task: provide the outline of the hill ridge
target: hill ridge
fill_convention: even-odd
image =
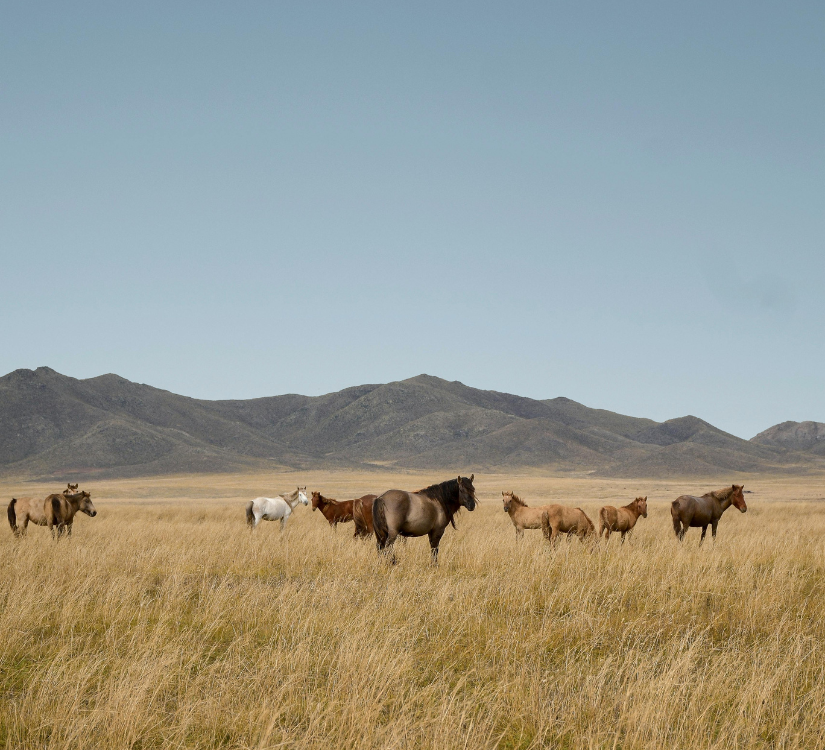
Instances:
[[[94,475],[121,476],[185,472],[326,467],[368,469],[421,469],[536,470],[633,476],[688,475],[735,472],[805,472],[825,469],[825,440],[816,439],[819,427],[796,427],[791,440],[788,427],[775,426],[746,442],[691,414],[662,422],[588,407],[564,396],[541,400],[490,390],[483,390],[423,373],[404,380],[355,386],[314,397],[297,394],[228,400],[205,400],[185,396],[109,373],[85,379],[71,378],[45,366],[35,370],[19,369],[0,377],[0,472],[36,476]]]

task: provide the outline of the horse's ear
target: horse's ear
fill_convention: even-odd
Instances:
[[[474,474],[471,474],[469,481],[472,483],[474,479]]]

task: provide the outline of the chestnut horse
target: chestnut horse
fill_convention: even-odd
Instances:
[[[636,497],[633,502],[620,508],[609,506],[601,507],[599,514],[599,539],[605,532],[605,539],[609,540],[610,532],[620,532],[622,544],[626,535],[630,535],[640,516],[647,518],[647,497]]]
[[[313,511],[319,509],[331,526],[337,531],[337,523],[345,523],[353,520],[353,500],[345,501],[340,501],[330,498],[325,497],[319,492],[313,491],[311,502]]]
[[[378,550],[391,554],[391,562],[397,562],[391,548],[398,536],[407,537],[429,536],[432,563],[437,565],[439,544],[448,523],[455,527],[454,516],[463,507],[473,512],[477,502],[473,483],[474,475],[468,478],[460,477],[429,486],[414,493],[400,490],[389,490],[373,501],[372,515]]]
[[[373,535],[374,529],[372,513],[372,504],[377,496],[373,494],[368,494],[353,501],[353,519],[355,527],[355,536],[365,538]]]
[[[29,522],[41,526],[48,526],[54,538],[54,527],[57,526],[58,538],[66,530],[70,536],[74,516],[79,510],[92,517],[97,514],[90,497],[90,493],[86,491],[69,494],[65,491],[61,494],[51,494],[43,500],[30,497],[13,498],[6,510],[10,526],[15,536],[25,535]]]
[[[672,502],[671,511],[674,530],[677,538],[682,541],[689,527],[702,527],[700,545],[704,540],[708,525],[712,527],[712,536],[715,541],[718,522],[724,512],[732,505],[743,513],[747,511],[747,507],[743,494],[743,485],[734,484],[729,487],[707,493],[700,497],[682,495]]]

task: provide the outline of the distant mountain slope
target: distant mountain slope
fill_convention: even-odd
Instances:
[[[248,468],[383,467],[457,470],[530,469],[652,476],[726,473],[732,471],[807,471],[825,468],[825,457],[809,439],[786,445],[780,437],[744,441],[692,416],[660,423],[589,408],[563,397],[543,401],[478,389],[424,375],[393,383],[359,386],[318,397],[287,395],[247,400],[207,401],[190,398],[109,375],[79,381],[44,367],[34,370],[18,370],[0,378],[0,472],[35,475],[146,475],[178,472],[243,470]]]
[[[763,446],[782,448],[793,451],[801,451],[825,457],[825,423],[810,421],[799,422],[787,421],[774,426],[760,433],[750,441]]]

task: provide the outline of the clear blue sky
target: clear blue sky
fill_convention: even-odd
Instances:
[[[79,378],[110,372],[190,396],[236,399],[289,392],[314,394],[428,373],[478,386],[542,398],[563,395],[597,407],[660,420],[692,413],[744,438],[785,419],[825,421],[825,3],[639,3],[40,3],[6,3],[0,13],[0,371],[45,365]]]

